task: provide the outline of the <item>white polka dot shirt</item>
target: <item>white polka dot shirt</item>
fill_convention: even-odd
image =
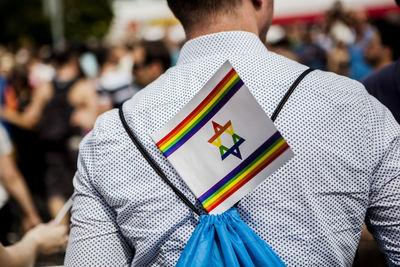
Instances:
[[[289,266],[351,266],[359,240],[364,219],[391,265],[400,265],[400,128],[389,111],[375,99],[369,96],[361,83],[329,72],[313,71],[301,82],[284,107],[276,121],[276,125],[295,153],[295,157],[239,202],[238,210],[241,217],[279,256]],[[174,266],[197,224],[198,216],[181,201],[153,170],[135,147],[122,127],[117,110],[113,110],[99,117],[92,132],[87,135],[81,144],[77,171],[74,181],[75,188],[71,232],[65,262],[65,266]],[[224,32],[204,36],[188,41],[183,47],[177,65],[124,104],[124,113],[128,123],[141,142],[173,183],[200,209],[200,204],[150,138],[149,134],[158,131],[199,91],[225,61],[228,59],[269,117],[293,82],[307,67],[268,51],[256,35],[246,32]]]

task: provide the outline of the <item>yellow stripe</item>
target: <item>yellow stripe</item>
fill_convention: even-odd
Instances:
[[[240,176],[228,186],[223,190],[216,195],[206,203],[203,205],[206,209],[210,206],[216,201],[226,192],[237,184],[253,170],[262,162],[264,161],[283,145],[286,142],[283,138],[275,147],[268,152],[252,166],[247,170]]]
[[[179,136],[184,132],[200,117],[207,111],[209,107],[213,105],[218,99],[226,90],[233,82],[235,80],[238,78],[238,74],[236,72],[235,74],[231,79],[223,88],[198,115],[194,118],[183,128],[176,134],[167,142],[160,147],[160,150],[163,151],[167,147],[175,140],[177,136]]]

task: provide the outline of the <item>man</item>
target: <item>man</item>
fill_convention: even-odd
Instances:
[[[380,245],[391,265],[400,264],[400,249],[398,241],[400,237],[400,130],[389,111],[369,95],[360,83],[331,73],[314,71],[301,82],[283,109],[275,123],[295,153],[295,157],[238,203],[238,210],[241,217],[278,255],[288,266],[350,266],[354,258],[364,219]],[[79,166],[74,182],[75,192],[70,240],[65,261],[65,266],[109,265],[116,266],[174,266],[179,258],[197,224],[198,217],[184,204],[150,167],[133,144],[122,126],[116,109],[99,118],[94,129],[81,144]],[[194,204],[195,197],[149,137],[149,133],[159,130],[195,95],[225,61],[228,59],[269,117],[293,82],[307,67],[267,51],[263,42],[272,19],[273,0],[192,0],[169,0],[168,4],[185,29],[189,41],[183,47],[177,64],[122,107],[128,124],[142,144],[164,171],[172,183]]]
[[[400,31],[400,27],[396,27],[387,23],[381,23],[377,24],[380,34],[377,33],[366,54],[371,63],[375,63],[374,68],[375,66],[376,71],[362,81],[368,92],[375,97],[391,111],[399,124],[400,122],[400,43],[398,38],[394,38]],[[397,60],[396,61],[392,63],[393,60]]]

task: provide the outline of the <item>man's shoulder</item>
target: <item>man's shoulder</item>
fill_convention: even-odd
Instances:
[[[345,76],[339,75],[335,73],[316,69],[305,77],[298,85],[294,95],[298,95],[303,99],[311,99],[307,96],[311,95],[319,98],[320,102],[313,99],[314,104],[326,105],[325,101],[337,105],[344,104],[346,105],[350,102],[364,101],[368,95],[364,87],[360,82]],[[255,62],[259,61],[260,68],[254,68],[254,72],[259,72],[259,74],[252,73],[252,67],[248,67],[247,72],[244,76],[246,80],[246,74],[249,78],[264,79],[266,84],[273,90],[279,91],[279,100],[289,89],[293,83],[308,67],[295,61],[271,52],[263,58],[259,59],[254,59]],[[252,90],[259,95],[265,94],[265,88],[261,87],[257,90]],[[247,79],[249,86],[252,91],[251,85],[251,79]]]
[[[343,94],[347,95],[351,94],[354,95],[358,95],[362,96],[366,94],[365,86],[360,82],[351,78],[344,76],[332,72],[322,71],[320,70],[316,72],[316,77],[314,82],[318,85],[322,87],[327,88],[327,91],[336,91]]]
[[[112,141],[118,139],[123,129],[122,129],[118,114],[118,109],[113,109],[102,114],[98,117],[93,128],[83,139],[80,145],[80,150],[90,147],[94,150],[96,150],[100,147],[104,147],[107,144],[112,144]]]

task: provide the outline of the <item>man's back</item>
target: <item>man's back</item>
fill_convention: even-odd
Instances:
[[[379,240],[387,240],[382,244],[394,263],[400,264],[399,256],[400,250],[396,242],[400,237],[399,221],[400,205],[399,193],[400,181],[400,130],[390,113],[367,93],[361,84],[335,74],[314,71],[305,78],[295,91],[276,120],[276,125],[295,153],[295,157],[239,202],[238,210],[242,218],[261,238],[265,240],[288,266],[338,266],[351,265],[361,232],[365,216],[379,234]],[[113,110],[99,119],[93,132],[87,136],[81,146],[79,168],[74,183],[76,191],[73,211],[71,236],[66,261],[66,266],[104,265],[173,266],[177,260],[196,226],[198,218],[151,169],[131,142],[119,120],[117,111]],[[269,117],[290,86],[307,67],[267,51],[256,35],[245,32],[226,32],[200,37],[188,42],[182,50],[178,64],[124,105],[124,113],[131,128],[174,184],[195,204],[195,198],[148,135],[158,130],[178,112],[201,88],[225,61],[228,59]]]

